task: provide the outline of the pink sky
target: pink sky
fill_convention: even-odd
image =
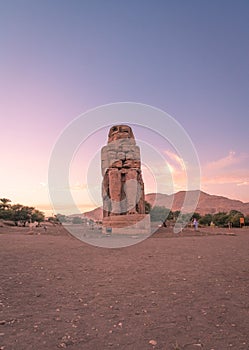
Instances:
[[[1,78],[0,85],[1,151],[0,196],[11,199],[13,203],[33,205],[41,209],[50,209],[50,202],[47,184],[49,161],[53,147],[62,132],[76,117],[90,109],[105,104],[122,101],[131,101],[152,105],[169,113],[186,131],[195,146],[201,165],[201,189],[207,193],[221,195],[249,203],[249,120],[248,116],[249,76],[249,39],[248,2],[231,3],[223,2],[195,2],[193,7],[187,2],[146,2],[142,7],[137,3],[129,1],[118,4],[111,0],[107,6],[89,1],[38,2],[35,7],[33,2],[4,1],[0,3],[0,33],[1,51],[0,64]],[[88,195],[84,172],[87,168],[95,145],[98,151],[105,143],[107,135],[103,134],[77,155],[71,165],[70,187],[81,208],[88,209],[94,205]],[[165,193],[183,189],[186,181],[180,155],[173,149],[148,136],[150,140],[165,158],[173,183],[165,184]],[[146,193],[154,190],[152,175],[145,175]]]

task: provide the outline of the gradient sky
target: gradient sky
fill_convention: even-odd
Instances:
[[[151,105],[166,111],[180,123],[192,139],[199,156],[202,174],[201,188],[206,192],[249,202],[249,2],[241,0],[144,1],[46,0],[38,1],[0,1],[0,83],[1,149],[0,196],[10,198],[12,202],[35,206],[46,210],[49,206],[47,183],[48,164],[53,147],[60,134],[74,118],[92,108],[113,102],[130,101]],[[165,148],[170,166],[176,174],[177,188],[181,189],[181,177],[178,159],[169,148]],[[84,193],[78,192],[81,204],[90,207],[91,203]],[[85,184],[79,173],[74,187],[84,189]],[[106,138],[99,139],[100,147],[106,142]],[[74,173],[78,173],[76,164]]]

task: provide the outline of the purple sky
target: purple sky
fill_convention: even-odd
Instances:
[[[65,0],[41,1],[0,1],[0,76],[1,155],[0,195],[11,199],[14,203],[19,202],[43,207],[49,205],[47,190],[47,178],[49,159],[54,145],[60,134],[74,118],[91,108],[104,104],[122,101],[133,101],[158,107],[171,115],[182,125],[193,141],[200,159],[202,174],[202,189],[209,193],[249,201],[249,1],[234,1],[224,0],[216,1],[193,0],[185,1],[99,1]]]

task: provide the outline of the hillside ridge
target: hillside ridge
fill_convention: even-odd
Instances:
[[[191,199],[191,193],[195,199],[196,195],[196,192],[199,192],[199,198],[197,206],[195,211],[202,215],[209,213],[214,214],[218,212],[228,212],[231,210],[237,210],[241,212],[245,215],[249,215],[249,202],[243,202],[239,200],[233,199],[228,198],[220,195],[209,194],[203,191],[195,190],[189,191],[180,191],[173,194],[149,193],[145,195],[145,200],[153,206],[155,205],[162,206],[169,208],[173,211],[181,210],[184,200],[185,196],[187,192]],[[83,214],[90,219],[97,220],[102,220],[102,208],[100,207],[90,211]]]

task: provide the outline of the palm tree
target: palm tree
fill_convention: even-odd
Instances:
[[[12,201],[6,198],[0,198],[0,209],[1,209],[5,210],[10,208],[10,204],[8,204]]]

